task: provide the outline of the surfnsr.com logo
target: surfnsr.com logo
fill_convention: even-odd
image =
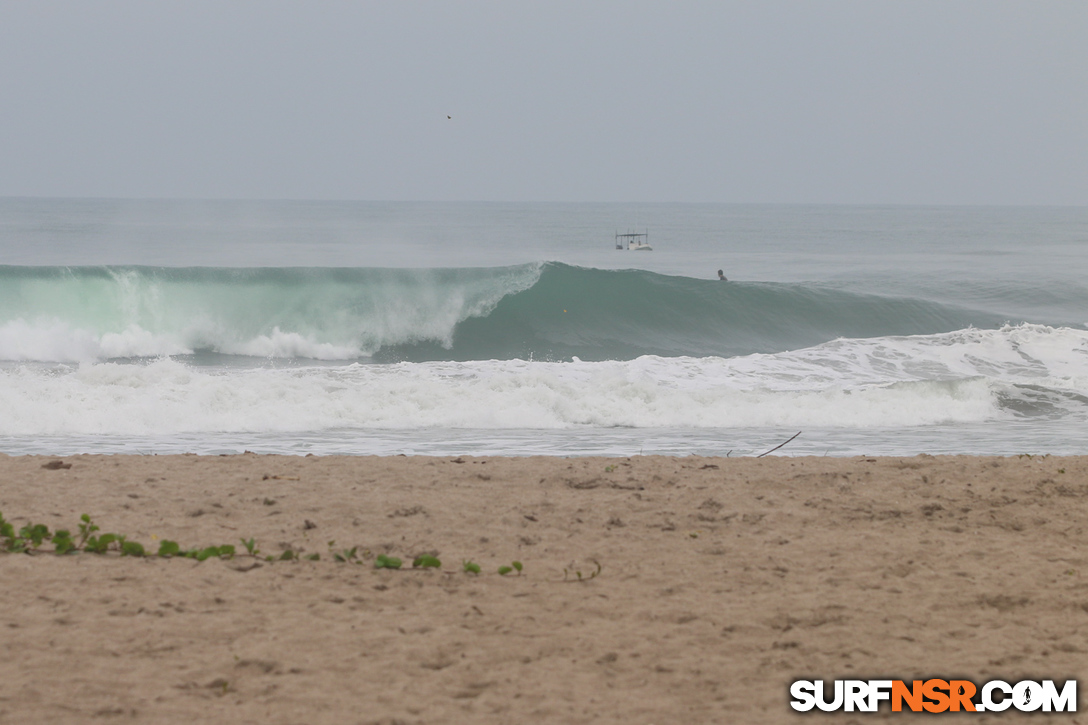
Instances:
[[[842,710],[846,712],[877,712],[882,702],[888,702],[892,712],[1002,712],[1011,708],[1023,712],[1077,712],[1077,681],[1066,680],[1060,690],[1053,680],[1026,680],[1013,684],[1000,680],[992,680],[979,687],[969,680],[926,679],[908,682],[901,680],[835,680],[832,687],[826,687],[823,680],[797,680],[790,686],[791,708],[804,713],[816,709],[827,712]]]

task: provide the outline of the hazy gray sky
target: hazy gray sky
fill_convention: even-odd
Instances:
[[[0,195],[328,199],[1020,204],[1088,204],[1088,2],[910,1],[704,2],[441,2],[115,1],[0,1]]]

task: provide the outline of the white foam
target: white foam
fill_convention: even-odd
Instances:
[[[559,429],[582,426],[615,427],[737,428],[770,426],[851,428],[902,427],[1009,420],[1021,414],[1008,400],[1033,405],[1032,396],[1046,395],[1050,410],[1084,416],[1083,396],[1088,395],[1088,331],[1022,326],[989,331],[967,330],[945,335],[838,341],[796,352],[728,359],[643,357],[629,362],[550,363],[510,361],[412,363],[276,369],[191,367],[167,358],[144,364],[86,363],[77,367],[11,366],[0,371],[0,435],[126,434],[163,435],[197,432],[297,432],[339,429],[420,429],[424,428]],[[288,337],[268,344],[294,345]]]
[[[363,357],[365,352],[357,346],[318,342],[297,333],[283,332],[277,327],[268,335],[262,335],[240,342],[224,342],[215,346],[218,351],[226,354],[273,358],[300,358],[320,360],[344,360]]]
[[[160,356],[186,354],[193,351],[182,343],[167,336],[153,334],[133,324],[119,332],[99,334],[73,327],[59,320],[43,320],[32,324],[22,319],[16,319],[0,326],[0,360],[16,361],[86,362],[111,358]]]

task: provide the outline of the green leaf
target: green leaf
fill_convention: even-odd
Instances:
[[[130,541],[125,541],[121,546],[121,556],[132,556],[141,557],[145,555],[145,551],[143,545],[138,542]]]
[[[517,561],[513,561],[512,564],[513,568],[520,574],[523,570],[523,566],[521,562]]]
[[[53,534],[54,553],[58,555],[62,555],[75,550],[76,546],[72,540],[69,531],[65,530],[59,530]]]
[[[480,574],[482,568],[477,564],[471,561],[465,560],[463,563],[463,567],[464,571],[469,573]]]
[[[294,551],[290,549],[285,549],[282,553],[279,558],[282,561],[290,561],[296,559],[297,555]]]
[[[81,515],[81,522],[78,526],[80,534],[80,539],[79,544],[82,545],[88,541],[88,537],[94,532],[99,530],[99,527],[93,524],[89,515],[85,513]]]
[[[320,559],[320,554],[316,553],[307,556],[306,559],[312,561],[319,561]]]
[[[29,524],[21,529],[19,533],[21,537],[30,540],[36,548],[41,545],[44,539],[49,538],[49,531],[46,525],[42,524],[30,525]]]
[[[107,552],[110,545],[118,540],[116,535],[107,533],[100,536],[92,536],[86,540],[85,550],[90,553],[103,554]]]
[[[69,538],[58,538],[54,537],[55,554],[62,555],[70,553],[76,550],[75,543]]]
[[[181,552],[180,547],[176,542],[168,540],[163,540],[160,544],[157,556],[164,557],[177,556]]]
[[[503,576],[504,576],[512,571],[512,568],[508,566],[500,566],[498,569],[498,573]]]
[[[415,558],[412,564],[413,568],[441,568],[441,563],[439,559],[431,555],[424,554]]]
[[[198,561],[204,561],[210,558],[219,556],[219,547],[212,546],[199,551],[195,557]]]
[[[389,557],[385,555],[378,555],[375,560],[375,568],[401,569],[402,564],[401,559],[394,557]]]
[[[218,555],[222,558],[231,559],[234,557],[236,549],[233,545],[226,544],[228,545],[222,545],[218,547]]]

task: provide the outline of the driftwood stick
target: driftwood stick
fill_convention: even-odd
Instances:
[[[765,456],[783,447],[801,435],[801,431],[800,431],[787,440],[771,449],[763,453],[756,456],[757,458]]]

